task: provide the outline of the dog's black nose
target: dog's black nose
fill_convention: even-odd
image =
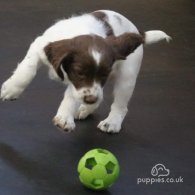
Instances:
[[[89,96],[84,96],[84,102],[88,104],[92,104],[96,103],[98,98],[97,97],[92,95],[87,95]]]

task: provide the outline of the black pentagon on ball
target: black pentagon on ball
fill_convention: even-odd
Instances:
[[[107,173],[108,174],[112,174],[114,171],[116,165],[112,162],[110,160],[105,166]]]
[[[85,167],[91,170],[93,169],[93,167],[97,165],[97,163],[94,157],[90,157],[92,158],[88,158],[85,163]]]
[[[104,154],[108,154],[108,151],[107,151],[103,149],[97,149],[97,152],[100,153]]]

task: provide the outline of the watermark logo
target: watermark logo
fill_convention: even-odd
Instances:
[[[162,184],[168,183],[166,184],[171,183],[183,183],[183,177],[180,176],[175,178],[173,177],[168,177],[170,174],[170,170],[165,167],[166,166],[161,163],[157,163],[159,164],[154,165],[151,170],[151,175],[154,177],[141,178],[137,178],[137,184],[151,184],[151,185],[155,183],[164,183]]]
[[[170,170],[165,168],[165,166],[164,165],[159,163],[160,164],[157,164],[152,168],[151,173],[152,176],[156,176],[160,177],[167,176],[170,174]]]

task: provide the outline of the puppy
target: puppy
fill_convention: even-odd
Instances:
[[[34,78],[41,64],[46,65],[49,69],[49,78],[59,80],[67,86],[63,99],[53,120],[54,124],[65,131],[71,131],[75,129],[75,124],[74,119],[84,119],[98,108],[103,98],[103,87],[111,74],[115,74],[114,95],[114,100],[111,106],[110,112],[107,118],[99,123],[98,127],[101,131],[106,132],[118,133],[121,129],[121,125],[127,112],[127,106],[133,92],[136,83],[136,79],[141,65],[143,54],[143,44],[149,44],[157,42],[164,39],[168,42],[171,38],[165,33],[159,30],[145,32],[141,34],[135,26],[126,18],[120,14],[113,11],[105,10],[101,10],[61,20],[46,30],[41,36],[37,37],[31,45],[25,57],[19,64],[12,76],[8,80],[3,83],[1,90],[1,100],[13,100],[18,98]]]

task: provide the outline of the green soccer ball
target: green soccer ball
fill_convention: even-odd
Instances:
[[[93,149],[86,153],[80,160],[78,164],[78,168],[79,178],[82,184],[88,188],[95,190],[103,190],[109,187],[115,182],[119,175],[120,169],[118,161],[114,155],[110,152],[108,150],[102,149]]]

